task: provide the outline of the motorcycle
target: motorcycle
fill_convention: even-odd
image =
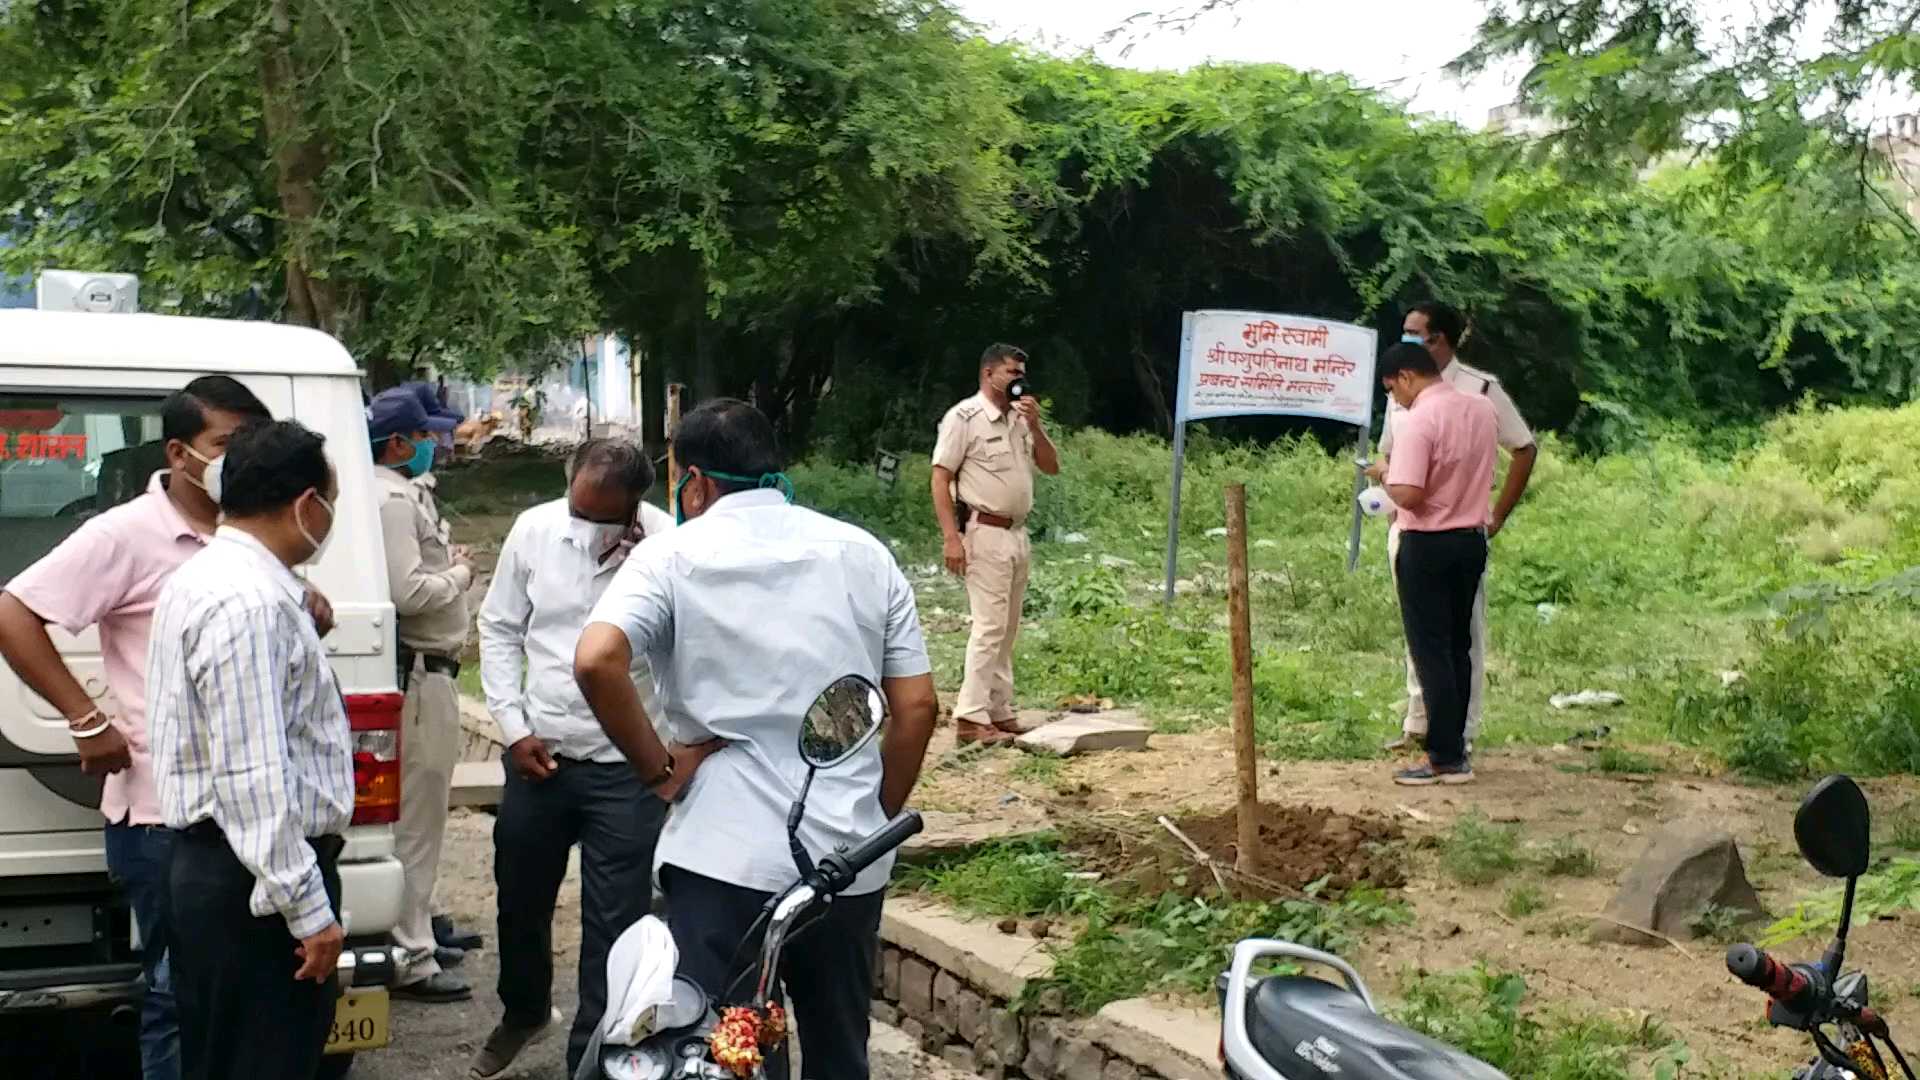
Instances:
[[[609,956],[609,1005],[586,1050],[573,1080],[764,1080],[768,1055],[780,1053],[787,1037],[786,1015],[777,1001],[781,951],[792,934],[805,930],[804,920],[853,884],[859,874],[923,829],[920,814],[907,809],[848,851],[829,853],[816,862],[798,837],[807,799],[817,773],[847,763],[881,733],[888,715],[880,688],[859,675],[836,679],[814,702],[801,724],[798,749],[809,770],[787,819],[788,842],[798,873],[797,881],[769,901],[740,944],[743,950],[760,933],[759,963],[751,968],[738,963],[720,1002],[683,975],[668,975],[678,962],[666,924],[650,915],[624,933]],[[737,996],[746,978],[758,972],[750,994]]]
[[[1236,946],[1230,970],[1217,981],[1223,1017],[1220,1055],[1230,1080],[1504,1080],[1504,1073],[1459,1051],[1382,1018],[1358,972],[1337,957],[1281,940],[1246,940]],[[1821,874],[1846,880],[1841,917],[1835,940],[1818,963],[1783,965],[1750,943],[1731,946],[1726,955],[1727,970],[1739,980],[1769,994],[1768,1022],[1809,1034],[1820,1056],[1794,1074],[1794,1080],[1893,1080],[1874,1040],[1884,1043],[1908,1080],[1916,1076],[1893,1040],[1886,1019],[1870,1008],[1867,975],[1843,968],[1857,882],[1869,865],[1870,817],[1866,796],[1850,778],[1832,775],[1815,786],[1796,813],[1794,828],[1801,854]],[[1276,959],[1323,966],[1339,973],[1346,987],[1299,975],[1252,976],[1254,965]],[[1833,1026],[1838,1044],[1824,1032]]]
[[[1883,1042],[1908,1080],[1916,1077],[1894,1040],[1885,1018],[1869,1006],[1869,982],[1863,970],[1845,971],[1844,963],[1858,880],[1870,862],[1870,809],[1865,795],[1851,778],[1835,774],[1818,783],[1795,813],[1794,828],[1797,844],[1805,860],[1822,875],[1845,879],[1841,916],[1835,938],[1817,963],[1782,964],[1752,944],[1736,944],[1726,952],[1726,969],[1738,980],[1769,995],[1768,1023],[1808,1034],[1820,1056],[1794,1074],[1795,1080],[1892,1080],[1875,1040]],[[1825,1033],[1828,1026],[1836,1030],[1838,1044]]]

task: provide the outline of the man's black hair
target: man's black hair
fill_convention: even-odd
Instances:
[[[1430,376],[1438,376],[1439,370],[1436,360],[1426,347],[1402,341],[1393,345],[1384,352],[1377,367],[1377,376],[1384,380],[1406,372]]]
[[[1450,347],[1458,349],[1467,328],[1465,316],[1455,307],[1440,301],[1428,301],[1412,307],[1411,312],[1426,315],[1429,333],[1437,333],[1445,337]]]
[[[751,489],[760,476],[782,471],[784,467],[771,422],[763,413],[742,400],[722,397],[705,402],[683,417],[672,447],[680,468],[698,467],[704,472],[716,471],[750,478],[744,483],[713,478],[722,493]]]
[[[983,370],[997,366],[1006,359],[1016,359],[1024,364],[1028,358],[1026,352],[1018,346],[1005,343],[995,343],[990,345],[983,351],[979,366]]]
[[[259,422],[236,432],[227,448],[223,466],[221,508],[230,517],[241,518],[269,514],[287,507],[308,490],[315,490],[326,496],[331,469],[324,452],[324,437],[291,420]]]
[[[637,497],[645,494],[653,485],[656,478],[655,467],[639,445],[629,440],[617,438],[594,438],[582,443],[570,458],[567,473],[570,482],[584,472],[599,473],[599,483],[617,487]]]
[[[255,421],[271,420],[271,413],[255,395],[235,379],[222,375],[208,375],[194,379],[183,388],[167,396],[161,407],[163,440],[189,442],[207,429],[208,423],[206,413],[210,410],[227,412]]]

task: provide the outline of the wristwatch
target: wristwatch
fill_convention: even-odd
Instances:
[[[643,779],[643,786],[650,789],[655,788],[671,780],[674,774],[675,764],[673,755],[669,751],[664,765],[659,773],[652,777]]]

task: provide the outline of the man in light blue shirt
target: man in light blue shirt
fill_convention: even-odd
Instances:
[[[797,748],[803,717],[822,689],[849,674],[880,684],[892,714],[885,738],[813,780],[799,838],[814,859],[858,843],[900,811],[918,778],[938,707],[912,591],[886,546],[858,527],[789,504],[771,424],[745,402],[721,398],[689,413],[675,437],[674,505],[683,525],[636,548],[591,614],[574,663],[579,686],[603,727],[647,785],[674,805],[655,855],[683,973],[716,996],[727,993],[735,951],[769,897],[798,879],[784,824],[809,770]],[[793,1008],[809,1074],[843,1080],[867,1077],[868,1018],[881,907],[892,859],[870,866],[805,935],[788,942],[781,976]],[[656,733],[627,670],[635,654],[648,657],[674,738],[683,744],[723,739],[724,749],[678,761]]]

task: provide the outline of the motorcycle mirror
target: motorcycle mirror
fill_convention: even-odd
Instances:
[[[799,746],[801,757],[814,769],[830,769],[852,757],[880,732],[887,717],[885,698],[875,684],[860,675],[846,675],[829,685],[818,697],[808,711],[801,727]]]
[[[1825,876],[1840,878],[1856,878],[1868,869],[1870,854],[1870,810],[1864,793],[1851,778],[1835,774],[1820,781],[1806,797],[1795,816],[1794,830],[1799,849],[1808,863]]]

